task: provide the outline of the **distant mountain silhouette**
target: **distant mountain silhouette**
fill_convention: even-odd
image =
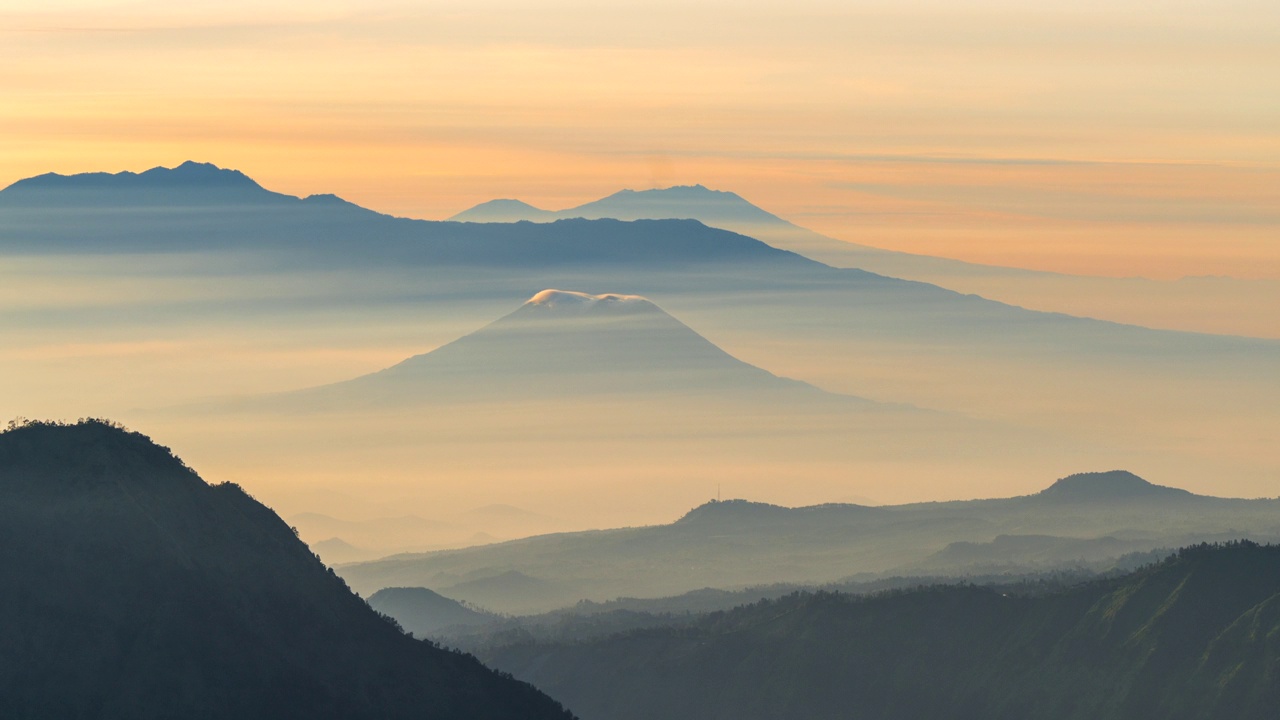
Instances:
[[[1037,495],[1042,499],[1066,502],[1109,502],[1132,501],[1147,499],[1161,500],[1176,499],[1191,499],[1196,497],[1187,490],[1155,485],[1127,471],[1111,471],[1107,472],[1082,473],[1064,477]]]
[[[233,484],[209,486],[167,450],[145,437],[96,420],[67,426],[31,423],[0,433],[0,618],[0,718],[493,718],[569,718],[557,704],[526,685],[503,677],[470,658],[410,639],[378,615],[327,569],[276,515]]]
[[[156,167],[141,173],[126,172],[65,175],[50,173],[18,181],[0,191],[0,206],[55,207],[88,206],[142,207],[242,204],[289,204],[299,202],[298,198],[269,191],[239,171],[220,168],[212,164],[187,161],[174,168]]]
[[[18,181],[0,192],[0,251],[49,256],[82,253],[217,253],[253,269],[294,272],[337,268],[348,278],[388,269],[420,271],[426,287],[464,285],[470,298],[511,301],[546,287],[599,287],[641,292],[659,299],[732,293],[743,299],[734,309],[713,305],[710,311],[776,327],[780,312],[794,330],[793,313],[802,313],[806,322],[834,336],[856,333],[859,338],[930,338],[1003,356],[1011,349],[1060,350],[1065,355],[1129,353],[1183,358],[1215,353],[1257,355],[1270,362],[1277,344],[1162,333],[1016,308],[918,282],[908,282],[854,269],[836,269],[750,237],[688,219],[664,220],[563,219],[545,223],[488,224],[413,220],[376,213],[327,194],[298,198],[268,191],[238,171],[190,161],[172,169],[158,168],[142,173],[45,175]],[[672,189],[672,193],[712,199],[724,216],[767,214],[733,195],[696,187]],[[617,193],[609,203],[635,202],[646,193]]]
[[[509,570],[495,574],[476,577],[448,586],[441,588],[441,594],[454,598],[464,599],[481,607],[495,607],[502,603],[505,598],[516,597],[530,598],[553,602],[567,591],[572,592],[573,582],[553,581],[531,576],[516,570]]]
[[[624,190],[596,201],[560,211],[543,210],[514,199],[486,202],[453,216],[453,220],[472,222],[547,222],[567,217],[637,219],[688,218],[753,237],[835,267],[861,269],[891,277],[920,281],[1028,308],[1054,311],[1140,325],[1276,338],[1277,324],[1253,307],[1276,305],[1280,283],[1233,278],[1185,279],[1176,282],[1126,278],[1090,277],[969,262],[950,258],[890,250],[824,236],[765,211],[732,192],[715,191],[696,185],[638,191]],[[1181,319],[1166,310],[1171,307],[1187,308]],[[1166,311],[1154,314],[1145,308],[1162,308]],[[1200,321],[1212,316],[1211,328]]]
[[[539,292],[512,313],[460,339],[376,373],[338,384],[277,396],[284,407],[311,408],[408,404],[456,399],[568,398],[585,395],[631,394],[643,397],[708,395],[730,398],[767,398],[796,402],[840,402],[872,408],[874,404],[857,398],[827,393],[804,383],[779,377],[736,359],[643,297],[611,294],[598,295],[550,289]]]
[[[1103,495],[1085,493],[1090,500],[1062,499],[1056,491],[1011,498],[882,506],[830,504],[795,508],[738,500],[712,501],[695,508],[674,523],[648,527],[556,534],[472,548],[402,556],[341,567],[340,572],[359,590],[370,591],[389,586],[429,586],[453,598],[475,602],[496,611],[520,613],[546,612],[585,599],[601,602],[620,597],[657,598],[709,587],[728,589],[762,585],[841,582],[850,578],[901,575],[962,576],[969,573],[1073,567],[1081,560],[1098,569],[1126,554],[1229,538],[1280,539],[1280,500],[1244,500],[1207,497],[1147,484],[1145,494],[1109,501]],[[468,594],[469,587],[445,588],[450,578],[489,577],[513,571],[537,580],[536,592],[524,597],[514,583],[503,593]],[[1125,472],[1077,475],[1050,486],[1076,488],[1079,478],[1110,479],[1131,487],[1145,482]]]
[[[638,191],[625,189],[604,198],[562,211],[542,210],[518,200],[498,200],[486,202],[453,216],[450,220],[464,222],[511,222],[519,220],[544,221],[569,218],[634,220],[643,219],[695,219],[710,225],[726,222],[789,225],[786,221],[751,204],[735,193],[709,189],[700,185]]]
[[[752,526],[759,528],[778,526],[793,526],[798,523],[815,522],[820,523],[829,518],[839,518],[847,521],[862,515],[875,515],[877,511],[864,506],[849,504],[828,504],[797,508],[792,508],[738,499],[707,502],[691,510],[673,524],[685,528],[709,529],[717,527],[730,528]]]
[[[823,265],[754,239],[689,220],[562,220],[551,223],[486,224],[418,221],[378,214],[326,196],[277,202],[117,205],[88,202],[55,207],[0,200],[0,254],[31,256],[39,266],[75,257],[72,267],[104,267],[94,282],[131,282],[138,277],[180,278],[217,268],[236,280],[220,284],[205,274],[194,297],[183,282],[163,282],[132,303],[140,314],[109,315],[111,323],[225,323],[256,331],[273,322],[356,322],[349,318],[374,318],[372,328],[382,327],[391,313],[419,313],[413,323],[439,328],[443,317],[490,318],[546,287],[645,295],[743,358],[789,375],[857,394],[964,412],[979,402],[986,418],[1029,420],[1073,448],[1066,454],[1047,449],[1052,442],[1006,441],[1007,450],[965,440],[971,458],[993,451],[1011,455],[1105,458],[1108,466],[1135,465],[1152,456],[1192,469],[1219,462],[1167,442],[1168,422],[1139,423],[1126,420],[1161,412],[1166,395],[1151,389],[1172,382],[1206,413],[1187,421],[1199,440],[1218,440],[1218,417],[1236,417],[1243,401],[1263,407],[1259,433],[1234,433],[1245,450],[1237,454],[1240,486],[1274,477],[1265,446],[1280,343],[1165,333],[1025,310],[936,287]],[[1098,419],[1131,438],[1120,453],[1095,448],[1107,431],[1072,433],[1079,425],[1050,411],[1065,396],[1099,404],[1114,399],[1094,373],[1133,383],[1135,393]],[[104,321],[100,310],[80,302],[60,312],[87,326]],[[1232,370],[1231,388],[1212,390],[1224,367]],[[102,264],[90,258],[118,253],[128,258]],[[55,291],[80,298],[84,288],[68,287]],[[854,430],[845,436],[870,440],[872,433]],[[1028,416],[1031,406],[1049,410]]]
[[[382,555],[355,546],[339,537],[332,537],[325,540],[308,543],[309,547],[327,564],[332,565],[365,560],[376,559]]]
[[[634,220],[651,219],[691,219],[760,239],[776,247],[798,253],[835,267],[860,268],[895,276],[895,272],[906,271],[905,277],[914,277],[913,272],[943,272],[962,275],[987,274],[1016,277],[1038,275],[1030,271],[973,264],[960,261],[888,250],[830,238],[796,225],[751,203],[735,193],[710,189],[699,184],[638,191],[625,189],[601,199],[559,211],[543,210],[518,200],[498,200],[485,202],[451,217],[451,221],[485,223],[507,223],[519,221],[546,222],[569,218]]]
[[[9,231],[0,236],[0,248],[52,253],[91,249],[97,252],[149,252],[238,251],[267,257],[282,253],[292,267],[340,265],[345,268],[391,265],[505,267],[587,266],[619,263],[658,266],[676,266],[711,262],[780,264],[786,268],[817,264],[750,238],[688,220],[627,223],[611,220],[592,222],[578,220],[507,227],[403,219],[372,212],[329,194],[303,198],[268,191],[239,171],[188,161],[172,169],[160,167],[141,173],[48,174],[17,181],[0,192],[0,227]]]
[[[447,628],[480,625],[495,622],[499,616],[472,609],[428,589],[418,588],[385,588],[370,596],[368,602],[371,607],[384,614],[395,617],[405,629],[420,637],[430,637]]]
[[[791,595],[663,628],[640,629],[592,641],[531,642],[526,634],[513,644],[482,651],[485,659],[569,701],[586,720],[760,720],[789,717],[817,720],[916,720],[920,718],[967,720],[1133,720],[1139,718],[1269,720],[1280,706],[1280,687],[1273,675],[1280,658],[1280,547],[1232,543],[1184,549],[1171,559],[1129,575],[1038,596],[970,586],[931,587],[861,598],[828,593]]]
[[[287,520],[325,562],[332,565],[376,559],[404,552],[421,552],[483,543],[473,527],[408,515],[373,517],[356,521],[340,519],[318,513],[307,512],[290,516]]]
[[[557,213],[540,209],[521,201],[513,199],[494,199],[480,204],[465,212],[450,218],[451,221],[468,222],[487,222],[550,221],[557,219]]]

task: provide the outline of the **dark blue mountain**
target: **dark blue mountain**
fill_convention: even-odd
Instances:
[[[102,172],[68,175],[50,173],[17,181],[0,192],[0,206],[67,208],[83,206],[108,208],[113,207],[173,207],[223,205],[286,205],[298,202],[298,198],[269,191],[239,171],[220,168],[212,164],[187,161],[174,168],[157,167],[140,173],[129,172],[111,173]]]

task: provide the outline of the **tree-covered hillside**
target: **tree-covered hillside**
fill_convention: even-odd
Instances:
[[[629,720],[642,718],[752,720],[793,718],[892,719],[939,718],[1073,720],[1160,718],[1274,718],[1280,697],[1280,548],[1244,542],[1186,549],[1162,563],[1119,578],[1094,582],[1047,596],[1026,597],[975,586],[929,587],[862,598],[830,593],[800,594],[710,615],[690,627],[642,630],[588,643],[515,645],[486,651],[487,659],[565,700],[587,720]]]
[[[234,484],[208,485],[171,453],[143,436],[100,421],[85,421],[75,425],[25,424],[0,434],[0,621],[0,718],[461,718],[518,719],[571,717],[558,704],[527,685],[484,667],[475,659],[414,640],[372,610],[316,558],[281,519]]]

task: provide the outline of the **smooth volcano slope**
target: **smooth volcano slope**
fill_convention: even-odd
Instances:
[[[276,515],[233,484],[209,486],[177,458],[144,437],[94,420],[71,426],[29,424],[0,433],[0,628],[0,718],[413,718],[517,720],[570,717],[558,704],[526,685],[501,676],[470,658],[412,639],[379,616],[327,569]]]
[[[1015,569],[1012,560],[1034,561],[1037,550],[1050,561],[1021,566],[1047,570],[1057,561],[1105,557],[1108,545],[1116,550],[1110,556],[1238,536],[1270,541],[1280,535],[1280,500],[1247,500],[1207,497],[1155,485],[1127,472],[1085,473],[1062,479],[1041,493],[1021,497],[873,507],[839,504],[792,508],[740,500],[705,503],[668,525],[551,535],[466,549],[396,556],[339,569],[356,588],[367,592],[390,586],[421,586],[505,612],[543,611],[568,606],[580,599],[603,601],[621,597],[662,597],[707,587],[728,589],[777,583],[830,583],[861,573],[918,574],[917,566],[934,575],[961,575],[974,568],[1007,563],[1003,570]],[[471,589],[476,580],[514,572],[541,584],[537,597],[523,598],[516,592],[483,594]],[[1079,548],[1081,539],[1099,547]],[[1057,554],[1044,552],[1045,545],[1053,545]]]
[[[511,401],[620,395],[641,398],[708,396],[725,400],[773,400],[800,403],[822,402],[869,408],[877,405],[854,397],[826,393],[805,383],[782,378],[736,359],[643,297],[611,294],[596,295],[551,289],[539,292],[517,310],[475,332],[428,353],[417,355],[382,371],[339,384],[280,396],[283,402],[307,407],[396,405],[461,400],[499,399]]]

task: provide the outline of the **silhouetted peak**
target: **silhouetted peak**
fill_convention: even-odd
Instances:
[[[779,218],[752,204],[734,192],[711,189],[699,184],[644,190],[625,189],[594,202],[585,204],[573,210],[562,211],[562,216],[576,211],[603,210],[607,208],[630,209],[637,212],[644,211],[644,216],[653,217],[667,210],[667,217],[732,217],[744,220],[780,222]],[[589,212],[588,216],[595,216],[597,212]],[[633,213],[626,217],[640,217]]]
[[[739,499],[712,500],[694,508],[678,520],[675,524],[689,524],[703,522],[741,521],[745,522],[776,517],[788,513],[790,509],[776,505]]]
[[[711,189],[699,184],[642,190],[624,189],[600,199],[571,208],[555,211],[543,210],[518,200],[502,199],[482,203],[454,216],[451,220],[478,222],[512,222],[521,220],[544,221],[575,218],[603,219],[608,218],[630,221],[646,219],[695,219],[705,222],[733,222],[779,224],[785,221],[752,204],[735,193]]]
[[[114,173],[96,172],[67,175],[48,173],[17,181],[0,192],[0,197],[11,203],[25,203],[35,205],[87,205],[190,204],[288,202],[296,202],[297,198],[268,191],[239,170],[222,168],[211,163],[186,161],[172,168],[157,167],[138,173],[127,171]]]
[[[501,198],[488,201],[477,205],[474,209],[484,208],[494,210],[527,210],[540,211],[541,209],[518,199],[508,198]]]
[[[346,205],[355,205],[333,193],[322,193],[320,194],[313,194],[304,198],[305,202],[325,204]]]
[[[612,198],[643,196],[656,197],[660,196],[708,198],[741,200],[740,196],[728,191],[712,190],[701,184],[681,185],[641,190],[624,189],[607,197]]]
[[[31,187],[80,189],[93,188],[158,187],[187,185],[206,186],[235,186],[262,189],[260,185],[238,170],[221,168],[211,163],[186,161],[173,168],[155,167],[140,173],[125,171],[116,173],[98,172],[70,174],[48,173],[17,181],[10,188],[24,188]]]
[[[1116,470],[1112,471],[1074,474],[1060,479],[1048,488],[1040,492],[1037,496],[1049,499],[1068,501],[1104,501],[1127,500],[1147,498],[1158,499],[1176,497],[1194,497],[1190,492],[1180,489],[1156,485],[1128,471]]]
[[[86,419],[72,424],[16,421],[0,434],[0,488],[14,490],[26,487],[88,488],[105,483],[174,483],[204,485],[203,481],[166,447],[156,444],[147,436],[106,420]]]
[[[481,203],[454,216],[450,220],[462,222],[514,222],[526,220],[550,220],[556,218],[556,213],[544,210],[517,199],[496,199]]]

